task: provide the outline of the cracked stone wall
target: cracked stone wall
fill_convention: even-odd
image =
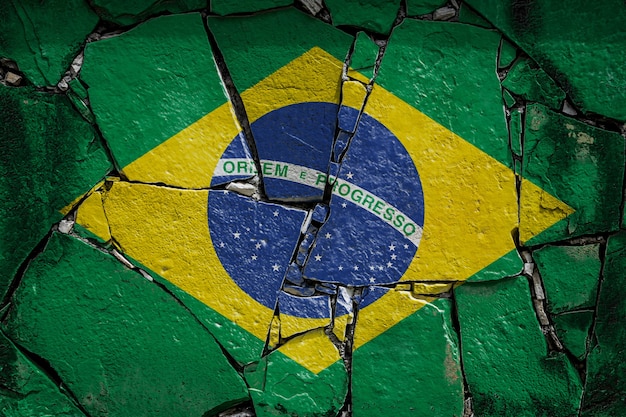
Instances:
[[[624,216],[626,89],[626,6],[623,1],[415,0],[106,0],[6,0],[0,8],[0,416],[111,416],[478,416],[622,417],[626,415],[626,223]]]

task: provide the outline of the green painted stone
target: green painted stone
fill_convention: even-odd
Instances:
[[[595,330],[595,337],[594,346],[587,359],[587,378],[585,394],[583,400],[583,417],[614,417],[626,415],[626,381],[623,377],[626,373],[626,357],[624,347],[626,343],[626,334],[623,329],[626,321],[626,302],[623,295],[626,284],[626,232],[622,232],[609,238],[608,243],[604,269],[603,280],[599,297]]]
[[[249,13],[280,7],[292,5],[293,0],[210,0],[210,11],[219,15],[225,15],[237,13]]]
[[[386,1],[374,0],[326,0],[325,3],[329,10],[331,15],[333,24],[337,26],[351,26],[360,28],[383,34],[388,34],[396,17],[400,6],[400,0],[390,0]]]
[[[341,360],[316,374],[297,364],[279,351],[274,351],[256,363],[250,365],[245,368],[245,377],[255,409],[255,415],[259,417],[272,416],[336,416],[344,403],[348,387],[348,376],[344,365]],[[313,356],[317,354],[315,347],[311,347],[309,354]],[[315,331],[324,337],[323,328]],[[296,338],[286,343],[298,342]]]
[[[135,0],[131,1],[123,0],[91,0],[92,7],[101,18],[121,25],[131,25],[145,20],[152,15],[163,13],[180,13],[207,8],[207,0]]]
[[[557,333],[558,338],[569,351],[580,360],[583,360],[587,352],[587,340],[590,328],[593,321],[593,311],[580,311],[576,312],[566,313],[551,316]]]
[[[601,2],[591,2],[583,0],[568,1],[568,7],[563,7],[563,2],[558,0],[531,1],[469,0],[466,2],[477,10],[536,61],[545,71],[562,85],[575,103],[584,111],[593,112],[621,120],[626,120],[626,72],[626,33],[623,29],[623,23],[626,19],[626,7],[622,0],[609,0]]]
[[[316,46],[343,62],[354,38],[298,10],[289,8],[245,17],[208,17],[208,24],[218,43],[236,87],[240,93],[257,83],[269,75]]]
[[[497,280],[510,276],[518,275],[523,270],[523,263],[518,254],[517,250],[513,250],[511,251],[467,279],[468,281],[475,282]]]
[[[581,382],[575,370],[564,354],[554,353],[549,354],[546,343],[532,306],[529,284],[526,278],[520,277],[489,282],[464,284],[455,290],[461,334],[464,369],[466,378],[473,401],[475,415],[483,417],[492,416],[496,417],[576,416],[582,389]]]
[[[494,26],[488,21],[478,14],[471,8],[466,5],[468,4],[462,3],[459,8],[458,18],[458,22],[472,25],[490,29]]]
[[[395,29],[389,41],[377,80],[380,85],[431,118],[504,164],[510,166],[506,124],[504,120],[500,85],[496,72],[496,60],[500,36],[495,32],[473,26],[446,22],[407,20]]]
[[[506,40],[506,39],[502,38],[500,48],[498,59],[498,68],[505,68],[511,65],[515,60],[518,56],[519,51],[517,47]]]
[[[513,67],[509,71],[506,78],[502,82],[503,87],[531,102],[538,102],[547,106],[553,109],[560,109],[565,96],[564,91],[547,74],[528,59],[519,59]]]
[[[28,87],[16,89],[0,86],[0,220],[0,296],[4,295],[19,266],[55,223],[63,217],[59,211],[103,178],[112,167],[95,131],[72,107],[69,100],[64,96],[37,92]]]
[[[426,14],[431,13],[436,9],[446,4],[446,0],[407,0],[406,4],[407,12],[407,16],[417,16]]]
[[[84,62],[80,77],[87,84],[91,104],[98,124],[114,156],[121,167],[125,166],[224,103],[226,99],[221,82],[216,70],[206,32],[200,14],[192,14],[165,16],[152,19],[121,35],[87,44]]]
[[[365,32],[358,32],[355,41],[355,45],[353,53],[351,57],[350,67],[369,78],[373,77],[374,66],[379,52],[379,48]]]
[[[43,254],[33,261],[13,299],[12,308],[3,327],[8,336],[30,351],[46,359],[91,416],[165,415],[170,416],[207,416],[247,400],[248,394],[243,381],[231,367],[212,336],[169,294],[137,273],[127,269],[113,257],[68,236],[54,233]]]
[[[0,333],[0,415],[7,417],[46,416],[83,417],[84,415],[60,389],[34,364],[29,361],[13,344],[4,334]]]
[[[596,303],[597,289],[600,273],[601,265],[599,249],[599,245],[589,245],[585,246],[546,246],[532,253],[544,284],[549,311],[553,313],[559,313],[571,310],[594,308]]]
[[[457,336],[453,329],[450,312],[451,304],[449,300],[441,299],[427,305],[355,351],[353,355],[352,374],[352,389],[353,415],[357,417],[390,415],[397,416],[429,415],[436,416],[459,416],[463,415],[463,382],[459,361],[459,354],[456,342]],[[360,332],[358,323],[355,331]]]
[[[570,237],[601,232],[613,231],[618,229],[624,167],[624,139],[618,134],[590,126],[551,111],[539,104],[534,104],[527,107],[525,138],[524,165],[523,176],[568,205],[577,211],[528,242],[532,245],[565,239]],[[524,191],[522,190],[522,210],[524,210]],[[522,222],[525,216],[522,212]]]
[[[522,123],[523,115],[519,111],[515,110],[511,110],[510,122],[509,126],[510,134],[510,148],[513,153],[518,156],[522,156],[522,142],[523,138]]]
[[[98,17],[83,0],[51,1],[42,2],[33,0],[5,0],[0,3],[0,20],[2,27],[0,34],[0,57],[10,58],[17,62],[20,69],[33,84],[41,86],[56,85],[70,65],[88,34],[93,31],[98,21]]]

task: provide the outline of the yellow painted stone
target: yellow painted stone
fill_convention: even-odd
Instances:
[[[326,368],[331,364],[341,359],[339,352],[325,333],[324,329],[316,329],[298,336],[290,340],[278,349],[282,353],[291,358],[314,373],[317,374]]]
[[[78,208],[76,214],[76,222],[95,235],[106,241],[111,241],[111,236],[109,230],[109,226],[103,206],[102,195],[100,191],[96,191],[89,195],[88,195]]]

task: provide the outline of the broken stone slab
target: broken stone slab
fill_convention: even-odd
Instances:
[[[68,396],[67,391],[57,385],[34,363],[27,358],[4,334],[0,332],[0,385],[2,392],[0,399],[0,409],[5,416],[44,416],[83,417],[84,415]]]
[[[221,16],[238,13],[252,13],[264,10],[280,7],[289,6],[292,4],[292,0],[210,0],[210,11]]]
[[[349,76],[357,77],[356,72],[371,79],[373,75],[374,68],[379,51],[378,45],[363,31],[359,31],[356,35],[354,49],[350,61],[350,67],[347,72]]]
[[[588,342],[589,331],[593,323],[593,311],[581,311],[567,312],[551,316],[558,337],[564,346],[570,352],[578,359],[583,361],[588,351],[587,347]]]
[[[272,352],[256,363],[249,365],[245,368],[244,375],[249,388],[257,416],[295,415],[300,416],[335,416],[343,406],[348,387],[348,378],[346,369],[337,349],[330,341],[322,329],[317,329],[291,339],[280,348]],[[303,367],[289,358],[295,355],[300,356],[307,367]],[[333,364],[329,368],[325,365],[328,361]],[[289,357],[285,354],[289,350]]]
[[[596,306],[597,289],[601,271],[600,246],[596,244],[583,246],[546,246],[533,252],[533,258],[542,278],[546,293],[548,307],[551,313],[562,313],[570,310],[591,309]]]
[[[352,395],[353,413],[355,417],[390,415],[398,416],[421,415],[461,416],[463,412],[463,379],[460,366],[460,357],[456,340],[457,336],[452,325],[450,300],[444,299],[429,302],[425,299],[408,299],[404,301],[421,305],[419,310],[356,350],[353,355],[352,370]],[[355,338],[369,330],[366,322],[357,322]]]
[[[532,102],[538,102],[552,109],[556,110],[560,109],[562,103],[565,98],[565,92],[555,83],[553,79],[534,63],[527,58],[522,58],[517,60],[514,66],[508,70],[507,77],[502,81],[502,86],[514,93],[521,96],[526,100]]]
[[[87,3],[81,0],[71,0],[63,2],[48,2],[41,4],[11,0],[3,2],[0,8],[0,19],[3,23],[3,28],[0,34],[0,57],[9,58],[15,61],[28,80],[38,86],[53,86],[57,84],[79,50],[86,37],[95,27],[98,21],[98,17],[89,7]],[[64,24],[59,24],[59,19],[63,19]]]
[[[626,17],[626,9],[621,1],[615,0],[600,3],[577,0],[567,8],[562,8],[562,3],[556,0],[520,3],[514,0],[502,2],[498,0],[470,0],[466,3],[483,15],[509,38],[517,44],[543,68],[551,76],[563,86],[576,105],[586,112],[591,112],[626,121],[626,93],[622,87],[626,82],[626,54],[624,46],[626,42],[626,34],[621,30],[623,21]]]
[[[159,14],[168,13],[175,14],[189,12],[195,10],[204,9],[208,7],[207,0],[183,0],[169,1],[147,0],[135,0],[131,2],[120,0],[93,0],[91,3],[93,10],[103,19],[124,26],[135,24],[146,20],[151,16]]]
[[[492,29],[493,25],[488,21],[478,14],[470,7],[466,3],[462,3],[459,8],[458,17],[458,22],[485,28]]]
[[[544,243],[593,233],[613,231],[619,229],[619,222],[624,166],[624,138],[619,134],[590,126],[573,119],[554,112],[539,104],[534,104],[527,107],[526,112],[523,177],[546,190],[535,196],[530,190],[522,186],[520,200],[520,241],[529,245]],[[561,209],[543,201],[545,191],[566,203],[574,212],[551,228],[535,238],[530,239],[528,234],[533,232],[532,224],[537,218]],[[528,215],[529,210],[534,210],[536,214]],[[536,202],[531,204],[527,201],[531,198]]]
[[[587,379],[585,393],[583,399],[581,416],[587,417],[596,416],[618,416],[626,413],[626,406],[623,400],[626,395],[626,385],[623,376],[626,371],[626,364],[624,352],[624,346],[626,342],[623,325],[626,320],[626,304],[623,297],[624,284],[626,277],[626,232],[621,232],[608,238],[602,283],[599,296],[595,326],[592,342],[592,348],[587,358]]]
[[[442,0],[407,0],[406,4],[407,12],[407,16],[417,16],[426,14],[431,13],[436,9],[444,5],[446,1]]]
[[[479,416],[547,415],[572,417],[577,414],[583,386],[575,369],[564,354],[555,352],[548,353],[547,344],[536,317],[531,300],[529,284],[525,276],[496,281],[477,283],[467,283],[456,288],[455,292],[460,330],[464,371],[469,391],[472,395],[474,412]]]
[[[452,7],[446,6],[437,9],[434,11],[432,16],[434,21],[445,21],[453,19],[457,14],[457,10]]]
[[[63,209],[105,176],[112,166],[96,132],[73,108],[65,96],[35,92],[32,87],[14,88],[0,86],[0,141],[2,145],[2,163],[0,167],[0,199],[3,203],[0,209],[0,232],[3,248],[0,252],[0,294],[4,295],[20,265],[53,225],[64,217]]]
[[[342,98],[337,117],[337,124],[338,128],[345,132],[354,133],[357,128],[359,115],[365,104],[365,100],[368,92],[364,84],[358,81],[344,81],[342,84]]]
[[[326,4],[330,12],[334,26],[351,26],[383,34],[389,34],[400,7],[400,0],[395,0],[383,2],[373,0],[326,0]]]
[[[89,99],[98,124],[113,154],[126,177],[130,180],[195,188],[205,188],[209,186],[215,166],[208,166],[211,159],[219,158],[225,148],[215,144],[235,139],[240,129],[234,120],[215,66],[201,15],[197,13],[156,17],[118,36],[89,43],[86,48],[84,62],[80,77],[88,86]]]
[[[7,335],[29,351],[47,361],[89,414],[95,416],[149,415],[159,412],[172,416],[209,415],[248,400],[248,393],[243,381],[231,366],[212,336],[168,292],[125,267],[114,258],[74,238],[54,233],[43,253],[33,261],[12,300],[13,305],[2,327]]]
[[[285,339],[304,332],[330,325],[331,313],[331,301],[329,295],[296,296],[283,291],[278,295],[278,307],[280,312],[281,330],[281,339]],[[309,320],[301,320],[304,316]],[[313,293],[315,295],[315,288]]]
[[[85,198],[77,208],[75,221],[78,225],[74,226],[83,230],[78,233],[85,237],[97,239],[101,243],[108,243],[111,239],[109,226],[104,209],[102,199],[103,195],[102,191],[97,190]]]

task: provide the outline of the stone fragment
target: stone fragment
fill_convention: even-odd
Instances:
[[[560,109],[565,96],[564,91],[555,83],[553,79],[549,76],[539,67],[527,58],[522,58],[517,60],[516,64],[511,68],[502,83],[503,87],[531,102],[538,102],[545,105],[550,108],[556,110]]]
[[[407,12],[407,16],[417,16],[426,14],[431,13],[436,9],[444,5],[446,0],[407,0],[406,4]]]
[[[310,330],[330,325],[331,311],[330,297],[327,295],[318,295],[305,297],[301,297],[289,294],[283,291],[278,295],[278,304],[281,320],[281,338],[285,339],[297,334],[303,333]],[[303,316],[314,320],[302,320]],[[315,294],[315,288],[312,293]]]
[[[125,175],[132,180],[198,188],[209,186],[213,169],[190,162],[199,153],[207,161],[214,152],[219,157],[223,151],[214,146],[206,146],[199,150],[190,148],[199,141],[217,141],[224,132],[217,132],[209,126],[196,125],[177,136],[185,128],[222,106],[222,112],[217,117],[230,139],[235,138],[239,130],[230,113],[221,82],[216,70],[201,15],[193,13],[154,18],[118,36],[89,43],[85,50],[85,60],[80,77],[89,87],[89,98],[99,126],[114,156]],[[174,140],[160,153],[149,155],[149,169],[132,162],[174,136]],[[194,174],[183,175],[190,169]]]
[[[570,7],[564,8],[559,0],[550,0],[538,2],[520,2],[516,0],[503,1],[497,0],[470,0],[466,2],[485,17],[521,48],[564,88],[576,105],[586,112],[591,112],[626,121],[626,92],[622,87],[626,82],[626,50],[623,46],[626,42],[626,33],[621,29],[626,16],[626,9],[620,0],[610,0],[602,3],[579,0],[568,3]]]
[[[94,129],[77,114],[64,96],[37,92],[30,87],[14,88],[0,86],[0,140],[1,144],[0,185],[0,234],[2,241],[0,255],[0,294],[4,295],[19,266],[55,223],[63,217],[60,211],[101,179],[112,167]]]
[[[343,405],[347,391],[348,383],[347,372],[336,348],[330,341],[322,329],[317,329],[292,339],[280,348],[266,356],[256,363],[246,366],[244,375],[255,407],[256,415],[260,417],[282,415],[307,416],[336,416]],[[286,349],[302,357],[307,361],[307,369],[300,366],[285,356]],[[325,365],[315,366],[320,362],[326,362],[325,356],[332,356],[334,364],[329,367]]]
[[[460,6],[458,16],[458,20],[460,23],[464,23],[472,25],[489,29],[493,29],[493,25],[488,21],[478,14],[470,7],[466,3],[462,3]]]
[[[461,334],[463,362],[466,380],[473,399],[474,414],[478,416],[529,416],[544,415],[573,417],[577,415],[582,388],[580,378],[566,356],[561,353],[548,353],[546,342],[533,309],[528,281],[523,276],[490,282],[464,284],[455,290]]]
[[[331,14],[333,24],[337,26],[352,26],[383,34],[388,34],[399,11],[400,4],[400,0],[394,0],[382,2],[375,0],[326,0],[326,4]]]
[[[208,7],[207,0],[177,0],[173,1],[169,0],[164,1],[152,0],[135,0],[131,1],[119,0],[93,0],[91,3],[94,10],[102,19],[110,21],[123,26],[135,24],[146,20],[151,16],[168,12],[174,14],[187,12],[195,10],[204,9]]]
[[[17,86],[21,83],[22,79],[23,78],[19,75],[10,71],[7,71],[4,78],[4,82],[8,84],[13,86]]]
[[[626,358],[624,352],[626,341],[623,325],[626,320],[626,303],[623,296],[623,291],[626,280],[626,232],[609,237],[603,273],[604,278],[601,285],[598,303],[594,337],[592,341],[592,349],[587,358],[587,380],[581,416],[586,417],[605,417],[625,415],[626,407],[624,400],[626,396],[626,382],[623,377],[626,371]]]
[[[442,299],[429,303],[424,299],[405,301],[424,305],[421,309],[355,351],[353,355],[352,374],[352,395],[353,413],[355,417],[391,415],[396,416],[425,415],[450,416],[463,414],[463,380],[460,369],[458,348],[450,314],[450,300]],[[367,322],[358,322],[355,332],[368,332]]]
[[[446,21],[451,19],[455,17],[457,13],[456,9],[447,6],[436,9],[433,13],[433,20],[438,21]]]
[[[0,397],[0,413],[5,416],[42,416],[83,417],[84,415],[72,402],[67,395],[67,392],[56,386],[52,380],[34,364],[25,357],[4,334],[0,333],[0,389],[3,393]]]
[[[520,207],[520,239],[532,245],[586,234],[618,230],[624,167],[624,139],[618,134],[590,126],[551,111],[539,104],[534,104],[527,107],[524,152],[523,177],[540,186],[545,191],[532,197],[532,193],[522,185]],[[532,223],[537,221],[537,216],[543,216],[560,209],[542,201],[546,191],[569,205],[575,212],[539,236],[529,242],[529,233],[533,232]],[[539,207],[528,202],[531,198],[540,203]],[[534,210],[536,214],[528,215],[528,210]]]
[[[74,394],[83,407],[93,416],[120,415],[149,415],[164,413],[169,416],[211,415],[248,399],[247,388],[224,356],[212,336],[170,295],[159,287],[126,268],[112,257],[66,235],[53,234],[45,250],[31,265],[13,299],[13,306],[3,326],[7,335],[31,352],[45,359]]]
[[[367,93],[365,85],[358,81],[344,81],[342,84],[342,98],[337,117],[337,122],[338,128],[345,132],[353,133],[357,130],[358,117],[365,104],[365,100]]]
[[[324,6],[323,1],[324,0],[296,0],[301,4],[313,15],[315,15],[322,10]]]
[[[551,316],[558,338],[567,349],[576,357],[580,360],[584,359],[587,353],[587,343],[589,332],[593,322],[593,311],[578,311],[574,312],[568,312],[561,314]]]
[[[279,7],[288,6],[292,4],[292,0],[210,0],[210,11],[219,15],[225,15],[239,13],[251,13],[263,10]]]
[[[92,237],[103,243],[109,242],[111,238],[108,222],[104,209],[102,199],[102,192],[98,191],[95,191],[86,198],[78,207],[76,213],[76,223],[78,223],[77,228],[81,228],[87,232],[86,237]]]
[[[351,56],[350,67],[348,71],[348,75],[354,77],[359,77],[354,73],[356,72],[369,78],[373,77],[374,66],[379,52],[379,48],[365,32],[359,31],[356,36],[354,48],[353,52]]]
[[[51,1],[41,4],[37,2],[27,2],[16,0],[6,0],[0,6],[0,20],[3,26],[0,35],[0,57],[9,58],[17,62],[19,68],[32,83],[39,86],[55,86],[78,52],[86,37],[95,27],[98,21],[96,14],[90,9],[87,3],[81,0]],[[65,23],[59,24],[60,18]]]
[[[595,308],[598,282],[600,277],[601,264],[599,244],[582,246],[546,246],[533,252],[533,257],[541,274],[546,293],[548,307],[551,313],[560,313],[571,310],[588,309]]]
[[[497,61],[497,65],[498,69],[510,67],[519,56],[520,50],[513,44],[504,38],[502,37],[498,53]]]
[[[502,113],[501,89],[496,73],[496,59],[500,37],[497,33],[470,25],[451,25],[445,22],[419,21],[407,19],[395,29],[389,41],[377,80],[379,84],[442,125],[504,164],[510,167],[510,157],[507,145],[507,132]]]

